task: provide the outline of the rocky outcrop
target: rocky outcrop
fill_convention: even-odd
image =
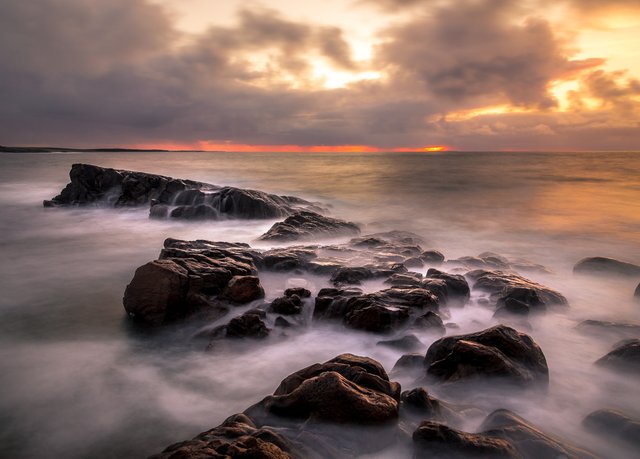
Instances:
[[[596,362],[598,365],[624,372],[639,374],[640,372],[640,339],[630,339],[624,341],[616,346],[617,347]]]
[[[479,378],[489,378],[506,382],[522,387],[548,384],[548,369],[545,357],[541,349],[529,336],[504,325],[499,325],[477,333],[442,338],[433,343],[427,351],[424,361],[427,376],[441,383],[457,383]]]
[[[544,273],[551,273],[545,266],[522,259],[510,260],[503,256],[492,252],[484,252],[475,257],[471,256],[467,256],[456,259],[447,260],[447,265],[458,267],[470,270],[476,269],[491,270],[498,270],[515,273],[522,271],[526,271]]]
[[[364,294],[360,289],[339,289],[333,288],[323,289],[319,292],[315,303],[314,318],[318,320],[340,320],[348,327],[360,330],[374,332],[390,332],[409,324],[409,319],[428,310],[437,311],[439,306],[437,297],[428,289],[394,287],[374,293]]]
[[[256,276],[234,276],[229,281],[224,291],[224,297],[237,304],[245,304],[261,298],[264,298],[265,294],[263,287],[261,286],[259,278]]]
[[[264,234],[260,238],[261,240],[272,241],[293,241],[314,238],[345,236],[355,235],[360,233],[360,229],[356,224],[342,220],[324,216],[314,212],[306,211],[298,211],[281,222],[276,223]]]
[[[430,421],[424,421],[413,434],[414,454],[414,459],[444,459],[448,458],[455,459],[461,459],[482,458],[486,459],[497,458],[522,459],[516,449],[507,441],[480,434],[473,434],[453,429],[441,423]]]
[[[467,272],[466,277],[470,278],[474,283],[473,288],[491,293],[491,300],[499,306],[503,306],[510,300],[517,300],[528,305],[531,311],[543,311],[550,306],[566,306],[568,303],[567,299],[560,293],[552,289],[521,276],[500,271],[482,270]]]
[[[576,328],[582,331],[591,333],[595,332],[600,333],[607,333],[630,337],[640,335],[640,324],[624,322],[615,322],[598,320],[588,319],[590,320],[585,320],[579,323]]]
[[[606,438],[623,442],[625,446],[633,448],[640,455],[640,419],[634,419],[620,411],[609,409],[602,409],[590,413],[583,421],[583,425],[592,432]]]
[[[441,264],[445,260],[445,256],[440,252],[436,250],[429,250],[424,252],[420,255],[420,259],[424,262],[430,264]]]
[[[54,198],[43,202],[44,207],[81,206],[131,207],[149,205],[151,217],[191,219],[217,219],[224,217],[247,219],[260,219],[284,217],[302,209],[319,210],[317,205],[295,197],[274,195],[259,191],[217,186],[205,183],[140,172],[114,169],[85,164],[73,164],[70,173],[71,182]]]
[[[247,458],[274,459],[291,459],[303,457],[303,452],[283,436],[269,428],[257,428],[250,418],[242,414],[236,414],[225,420],[220,426],[202,433],[191,440],[177,443],[168,447],[161,453],[150,457],[150,459],[179,459],[224,458],[234,459]]]
[[[401,264],[394,264],[388,267],[369,266],[357,267],[342,267],[335,270],[330,279],[333,284],[337,286],[344,285],[360,285],[362,281],[379,278],[385,278],[398,273],[406,272],[408,270]]]
[[[633,276],[640,276],[640,266],[632,263],[625,262],[611,258],[603,257],[591,257],[580,260],[573,268],[574,273],[583,274],[591,274]]]
[[[269,307],[269,311],[277,314],[288,315],[293,315],[302,313],[303,304],[301,299],[297,294],[292,294],[292,295],[280,297],[277,298],[272,301]]]
[[[425,278],[422,283],[422,286],[438,293],[442,301],[452,305],[464,305],[468,300],[470,296],[470,288],[464,276],[460,275],[447,273],[431,267],[427,272]]]
[[[499,439],[509,442],[517,451],[522,458],[528,459],[549,458],[588,459],[595,459],[594,455],[587,451],[545,433],[516,414],[508,410],[501,409],[493,412],[485,419],[480,428],[483,434],[492,438]]]

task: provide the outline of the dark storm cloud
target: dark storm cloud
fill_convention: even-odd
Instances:
[[[511,12],[510,2],[490,0],[458,2],[456,6],[439,8],[429,14],[393,29],[390,33],[390,41],[382,47],[380,55],[384,63],[394,66],[404,77],[422,83],[424,91],[431,91],[435,97],[464,105],[471,99],[477,99],[482,103],[502,103],[507,101],[516,105],[546,107],[554,106],[555,102],[548,92],[548,83],[571,68],[563,43],[555,37],[549,23],[539,19],[528,19],[517,25],[508,20]]]

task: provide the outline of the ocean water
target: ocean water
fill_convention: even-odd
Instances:
[[[640,153],[447,153],[443,154],[139,153],[0,154],[0,451],[0,457],[114,458],[147,456],[174,442],[190,438],[270,394],[285,375],[343,352],[372,356],[390,370],[401,353],[374,345],[380,337],[331,327],[313,327],[283,340],[271,339],[259,345],[230,347],[223,352],[205,353],[187,339],[194,330],[177,328],[146,334],[132,327],[122,308],[122,293],[137,267],[157,257],[165,237],[235,241],[266,247],[253,241],[275,221],[184,222],[149,220],[147,209],[44,209],[41,201],[55,196],[67,182],[70,165],[77,162],[142,171],[291,195],[330,204],[332,215],[361,223],[364,233],[394,229],[413,231],[425,238],[424,248],[439,249],[450,259],[492,250],[509,258],[524,258],[550,268],[551,274],[524,274],[565,294],[572,307],[533,319],[530,333],[543,349],[550,367],[550,390],[540,397],[490,396],[480,387],[466,399],[487,413],[496,408],[510,408],[542,428],[607,457],[633,457],[628,452],[582,430],[581,419],[596,408],[614,407],[640,417],[637,379],[609,372],[592,365],[625,335],[583,333],[574,328],[583,319],[640,322],[640,305],[632,296],[639,279],[573,276],[572,265],[585,256],[609,256],[640,264]],[[471,305],[453,312],[451,320],[461,327],[448,334],[476,331],[495,324],[489,311],[471,300]],[[314,292],[329,284],[324,277],[293,279],[288,274],[261,275],[269,299],[278,296],[288,284],[304,282]],[[381,452],[377,457],[399,457],[396,450]],[[420,336],[426,347],[436,338]],[[469,420],[468,430],[477,429],[477,420]],[[413,381],[400,379],[405,390]]]

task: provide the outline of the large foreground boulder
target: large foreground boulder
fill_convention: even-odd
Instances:
[[[319,210],[316,205],[296,197],[274,195],[259,191],[217,186],[210,184],[133,171],[112,169],[86,164],[73,164],[70,173],[70,182],[59,195],[43,203],[45,207],[80,206],[132,207],[137,206],[150,205],[150,216],[155,217],[168,217],[186,219],[218,219],[222,217],[257,219],[276,218],[286,216],[302,209]]]
[[[461,382],[479,378],[489,378],[499,380],[522,387],[548,384],[548,368],[543,352],[530,336],[503,325],[499,325],[476,333],[442,338],[433,343],[427,351],[424,361],[427,375],[438,382],[445,383]]]
[[[591,257],[580,260],[573,268],[574,273],[585,274],[623,275],[624,276],[640,276],[640,266],[632,263],[625,262],[611,258],[603,257]]]
[[[360,233],[359,227],[354,223],[321,215],[315,212],[305,211],[299,211],[288,217],[283,221],[276,223],[264,234],[260,238],[261,240],[272,241],[292,241],[313,238],[332,237],[350,235],[355,235]]]

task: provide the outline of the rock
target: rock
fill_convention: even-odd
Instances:
[[[243,304],[262,298],[266,295],[258,277],[254,276],[234,276],[229,282],[224,292],[224,296],[234,303]]]
[[[504,305],[498,308],[494,314],[493,318],[501,318],[515,316],[525,317],[529,315],[530,309],[529,304],[514,298],[508,297],[504,303]]]
[[[422,274],[418,273],[410,272],[405,273],[396,273],[392,274],[389,278],[385,280],[385,284],[400,287],[422,287]]]
[[[417,430],[413,433],[414,459],[429,459],[434,458],[439,459],[496,458],[506,458],[521,459],[521,457],[510,442],[481,434],[472,434],[453,429],[443,424],[430,421],[426,421],[421,423]]]
[[[524,419],[509,410],[500,409],[493,412],[485,419],[480,428],[484,435],[507,441],[516,449],[520,456],[526,459],[551,458],[584,459],[597,459],[594,455],[587,451],[572,445],[562,440],[550,436],[529,423]]]
[[[444,255],[440,252],[436,250],[429,250],[422,253],[420,257],[425,263],[432,264],[441,264],[445,259]]]
[[[610,332],[627,336],[635,336],[640,335],[640,324],[621,322],[614,322],[588,319],[578,324],[576,328],[580,330],[591,332],[595,331],[600,332]]]
[[[401,370],[424,369],[424,355],[415,353],[417,354],[405,354],[401,356],[392,369],[392,373]]]
[[[432,268],[427,271],[423,284],[425,288],[437,289],[436,284],[431,280],[435,279],[444,282],[444,286],[440,287],[442,295],[446,298],[445,301],[452,305],[464,305],[468,300],[470,296],[470,288],[465,278],[461,275],[451,274]]]
[[[319,292],[315,303],[314,318],[320,320],[341,320],[346,326],[360,330],[375,332],[392,332],[407,323],[412,315],[427,310],[438,310],[438,300],[429,290],[422,289],[394,287],[373,293],[365,294],[356,289],[323,289]]]
[[[269,311],[275,313],[285,315],[292,315],[301,313],[302,309],[302,302],[299,296],[293,295],[276,298],[269,306]]]
[[[433,397],[422,387],[418,387],[401,393],[401,412],[406,411],[413,417],[418,417],[423,421],[425,420],[452,423],[460,423],[462,420],[462,416],[452,409],[448,404]]]
[[[613,369],[625,372],[634,373],[640,373],[640,339],[630,339],[625,341],[603,357],[598,360],[596,364]]]
[[[393,348],[406,351],[407,350],[412,350],[421,348],[424,344],[414,335],[406,335],[399,339],[385,340],[379,341],[375,344]]]
[[[416,257],[412,257],[405,259],[402,263],[405,267],[410,268],[422,268],[424,265],[423,261],[420,258]]]
[[[289,215],[298,210],[320,210],[316,205],[295,197],[279,196],[258,191],[216,186],[210,184],[133,171],[119,170],[84,164],[73,164],[70,173],[71,181],[57,197],[43,203],[45,207],[92,205],[96,206],[125,207],[151,205],[150,215],[156,217],[167,217],[189,219],[217,219],[222,216],[237,218],[276,218]]]
[[[573,268],[574,273],[587,274],[602,274],[630,276],[640,276],[640,266],[632,263],[625,262],[611,258],[601,257],[593,257],[580,260]]]
[[[427,375],[442,383],[453,383],[481,377],[497,379],[523,387],[538,385],[546,385],[548,381],[548,369],[545,357],[538,345],[527,335],[503,325],[499,325],[476,333],[442,338],[433,343],[427,351],[424,362]]]
[[[308,270],[311,261],[317,258],[316,250],[312,247],[289,247],[273,249],[262,253],[262,264],[265,269],[273,271],[289,271],[297,269],[304,269]]]
[[[240,316],[233,318],[226,326],[226,337],[231,338],[266,338],[269,334],[269,330],[267,327],[260,314],[254,311],[249,311]]]
[[[616,440],[620,440],[626,443],[626,445],[631,446],[638,453],[640,453],[640,419],[634,419],[622,412],[610,409],[602,409],[590,413],[583,421],[583,425],[591,431],[605,437]]]
[[[202,433],[191,440],[177,443],[168,447],[161,453],[150,457],[149,459],[185,459],[222,458],[238,459],[242,458],[279,459],[292,459],[300,456],[302,452],[294,447],[292,443],[283,436],[271,429],[267,428],[258,429],[249,417],[241,413],[230,417],[217,427]]]
[[[387,277],[391,276],[397,273],[407,272],[407,269],[401,264],[393,264],[388,268],[372,266],[356,267],[342,267],[336,270],[331,277],[331,282],[336,286],[348,284],[355,285],[359,285],[362,281],[371,279]]]
[[[634,295],[635,297],[640,298],[640,285],[639,283],[635,290]]]
[[[550,306],[563,306],[568,304],[566,298],[558,292],[521,276],[500,271],[480,270],[474,270],[465,275],[474,281],[474,288],[490,293],[492,301],[496,303],[505,304],[510,297],[526,303],[534,310],[540,310]]]
[[[296,295],[301,298],[307,298],[311,296],[311,292],[307,289],[300,287],[296,287],[292,288],[289,288],[284,291],[284,295],[287,297],[292,297],[290,296]]]
[[[424,315],[420,316],[415,320],[414,325],[415,328],[425,329],[426,330],[443,335],[446,333],[446,329],[442,320],[439,315],[431,311],[427,311]]]
[[[293,326],[293,324],[283,317],[282,316],[278,316],[274,321],[274,325],[277,327],[285,328],[289,328]]]
[[[313,238],[326,237],[332,237],[359,234],[360,230],[356,224],[342,220],[324,216],[314,212],[306,211],[299,211],[287,217],[284,221],[276,223],[264,234],[260,238],[261,240],[272,241],[290,241]]]
[[[316,364],[299,371],[284,379],[273,395],[267,397],[257,404],[245,411],[250,417],[260,420],[267,419],[272,416],[306,422],[310,420],[338,424],[379,425],[395,421],[398,416],[398,403],[400,387],[397,383],[390,383],[384,369],[375,360],[344,354],[323,364]]]
[[[171,260],[155,260],[142,266],[137,269],[132,280],[125,290],[123,301],[124,307],[129,315],[139,321],[154,326],[161,325],[187,316],[191,311],[186,299],[189,281],[188,271]]]

